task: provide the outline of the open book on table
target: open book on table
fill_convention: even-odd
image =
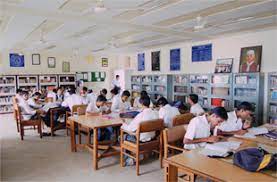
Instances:
[[[254,136],[258,135],[267,134],[269,132],[267,128],[263,127],[255,127],[248,129],[248,131],[246,134],[242,135],[235,135],[235,137],[244,138],[257,138]]]
[[[204,148],[199,151],[199,153],[206,156],[215,157],[227,157],[232,151],[237,150],[242,142],[234,141],[230,141],[226,142],[219,142],[212,144],[207,144]]]

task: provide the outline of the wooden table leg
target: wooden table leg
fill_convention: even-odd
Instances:
[[[177,167],[170,164],[166,164],[164,171],[165,169],[165,181],[168,182],[177,182],[178,180],[178,169]]]
[[[97,170],[98,168],[98,128],[94,128],[93,131],[93,141],[94,139],[93,146],[93,166],[94,170]]]
[[[74,121],[70,121],[71,123],[70,124],[71,130],[70,134],[71,132],[71,150],[72,152],[76,152],[77,151],[76,148],[76,144],[75,131],[75,127],[76,123]]]
[[[53,116],[53,111],[50,110],[50,123],[51,135],[53,138],[54,134],[54,129]]]

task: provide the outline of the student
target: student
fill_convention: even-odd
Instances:
[[[96,94],[94,93],[92,89],[89,89],[87,93],[87,97],[89,101],[89,103],[96,100],[97,98]]]
[[[217,134],[222,135],[232,135],[236,134],[241,135],[245,134],[247,132],[246,128],[247,129],[251,127],[251,124],[245,122],[246,120],[250,120],[254,110],[251,104],[247,102],[242,102],[237,108],[237,110],[230,112],[228,112],[228,120],[222,123],[218,126]]]
[[[86,104],[86,102],[83,97],[80,97],[82,96],[76,94],[76,92],[75,88],[71,88],[69,92],[69,96],[62,102],[62,106],[65,107],[67,107],[72,111],[73,106],[76,105]]]
[[[112,81],[111,85],[113,89],[114,88],[118,88],[120,91],[121,85],[120,87],[120,83],[119,79],[120,81],[120,76],[118,75],[116,75],[116,79]]]
[[[60,103],[64,100],[64,89],[61,87],[59,87],[57,91],[57,102],[61,102]]]
[[[148,96],[142,97],[141,96],[140,103],[142,104],[143,108],[142,112],[137,115],[129,124],[125,123],[124,122],[121,128],[127,131],[131,132],[135,132],[138,128],[140,123],[146,121],[156,119],[158,119],[158,114],[150,108],[149,109],[150,103],[150,98]],[[149,141],[155,137],[155,132],[148,132],[140,134],[140,141],[145,142]],[[127,135],[125,138],[130,141],[136,141],[134,136],[130,135]]]
[[[81,91],[80,92],[81,97],[82,96],[85,103],[86,104],[88,104],[90,102],[90,98],[88,96],[88,88],[86,87],[82,87]]]
[[[100,91],[100,95],[103,95],[106,99],[107,93],[107,89],[103,88],[105,89],[103,89]]]
[[[112,101],[111,110],[112,112],[116,112],[125,110],[129,110],[131,106],[130,101],[129,103],[128,99],[130,96],[130,92],[128,90],[124,90],[121,96],[121,97],[118,95],[113,96]]]
[[[201,106],[198,102],[198,95],[194,94],[190,94],[188,99],[188,103],[189,103],[191,107],[190,108],[190,113],[191,113],[196,116],[198,116],[204,114],[204,112],[205,112]]]
[[[218,136],[211,136],[211,130],[212,132],[215,128],[217,126],[224,121],[228,119],[228,116],[226,110],[222,107],[216,107],[218,108],[214,108],[211,112],[211,115],[206,115],[198,116],[192,119],[189,124],[186,131],[183,142],[184,144],[184,148],[189,150],[194,149],[196,149],[200,147],[204,147],[206,145],[206,141],[208,143],[212,143],[220,141]]]
[[[107,100],[103,95],[99,95],[96,100],[92,100],[87,107],[86,112],[88,115],[93,114],[108,114],[109,112],[109,108],[105,106],[105,104],[107,101]]]
[[[28,102],[29,106],[30,106],[35,109],[39,109],[43,107],[42,106],[39,102],[39,100],[41,96],[42,95],[38,92],[35,92],[31,98],[29,98],[27,102]]]
[[[20,103],[23,99],[23,94],[22,96],[23,90],[19,88],[19,89],[16,90],[16,93],[15,98],[16,98],[18,103]]]
[[[53,98],[53,102],[56,102],[58,98],[57,97],[57,89],[54,88],[53,90],[48,92],[47,94],[47,98]]]
[[[138,108],[142,108],[142,104],[139,102],[141,97],[148,96],[149,97],[148,93],[144,90],[140,92],[140,97],[136,97],[133,104],[133,107]],[[153,108],[153,104],[150,98],[150,108]]]
[[[27,101],[28,101],[29,97],[29,93],[26,91],[22,91],[22,98],[23,98],[19,104],[20,109],[21,107],[21,112],[23,120],[25,120],[36,119],[37,117],[37,110],[34,109],[30,107]]]
[[[172,127],[172,122],[174,117],[178,115],[180,115],[180,113],[178,109],[179,108],[174,107],[170,105],[169,104],[166,98],[162,97],[158,99],[157,104],[158,105],[160,109],[159,110],[159,118],[164,120],[164,125],[167,127]]]

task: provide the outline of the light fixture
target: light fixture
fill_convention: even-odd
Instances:
[[[107,9],[104,4],[103,0],[99,0],[94,8],[94,12],[96,13],[100,13],[106,11]]]

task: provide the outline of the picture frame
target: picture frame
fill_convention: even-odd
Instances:
[[[68,62],[64,61],[62,64],[62,71],[65,72],[70,72],[70,62]]]
[[[198,45],[192,46],[191,52],[192,50],[191,56],[192,62],[203,62],[212,61],[212,44],[210,43],[211,44]]]
[[[257,45],[259,46],[254,46],[241,48],[240,61],[239,72],[242,73],[260,72],[261,65],[262,51],[262,45]]]
[[[170,71],[180,71],[181,67],[181,52],[180,48],[176,48],[178,49],[171,49],[170,52]]]
[[[108,58],[102,58],[102,67],[108,67]]]
[[[40,59],[40,54],[32,54],[32,65],[40,65],[41,64]]]
[[[152,71],[160,71],[160,51],[154,51],[156,52],[151,52],[151,57],[152,67]]]
[[[48,59],[48,68],[55,68],[56,66],[56,58],[54,57],[48,57],[47,61]]]
[[[137,55],[138,63],[138,71],[144,71],[145,69],[145,53],[140,53]]]
[[[215,73],[232,73],[233,64],[233,60],[235,59],[231,58],[224,58],[222,59],[218,59],[216,60]]]
[[[25,67],[25,64],[24,55],[23,55],[16,53],[10,53],[9,57],[10,59],[10,67]]]

